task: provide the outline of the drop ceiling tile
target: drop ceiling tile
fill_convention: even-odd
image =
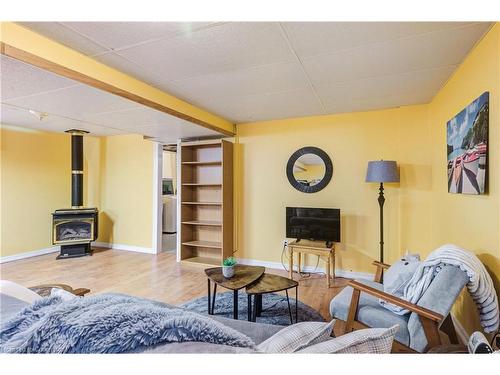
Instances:
[[[207,22],[65,22],[62,24],[111,49],[117,49],[154,39],[180,34],[184,34],[188,37],[198,29],[211,25]]]
[[[275,23],[225,23],[225,24],[201,30],[190,35],[184,35],[149,43],[116,52],[146,69],[148,80],[154,82],[162,82],[182,79],[230,70],[242,69],[262,65],[283,62],[292,62],[294,58],[280,31],[279,25]]]
[[[171,141],[180,138],[186,138],[206,136],[220,135],[219,133],[195,124],[191,123],[170,115],[147,107],[142,106],[137,108],[127,110],[84,116],[84,120],[96,124],[104,126],[112,126],[128,133],[135,133]]]
[[[159,88],[195,102],[203,102],[205,98],[216,97],[223,101],[225,97],[254,95],[275,92],[296,90],[308,88],[308,83],[304,74],[300,66],[296,61],[289,63],[283,63],[266,65],[248,69],[227,71],[158,85]]]
[[[43,94],[18,99],[8,100],[7,103],[26,108],[55,114],[76,119],[81,119],[85,116],[94,113],[98,113],[137,107],[140,106],[136,103],[131,101],[82,84],[64,89]]]
[[[214,112],[224,116],[236,123],[287,118],[308,116],[322,114],[324,113],[320,104],[309,88],[304,90],[298,90],[240,97],[227,97],[222,100],[215,100],[207,104],[206,108]]]
[[[459,29],[447,30],[422,35],[410,38],[383,43],[311,57],[303,60],[304,66],[312,82],[316,85],[368,78],[383,75],[389,75],[412,71],[459,64],[463,60],[467,53],[486,30],[485,24],[474,24]]]
[[[89,123],[65,118],[55,117],[43,125],[45,131],[63,132],[69,129],[77,129],[84,130],[88,131],[90,135],[97,136],[107,136],[125,134],[130,133],[124,131],[108,127],[99,126],[94,124]]]
[[[152,77],[148,74],[148,71],[137,64],[128,60],[121,56],[113,52],[106,52],[106,53],[93,56],[92,58],[102,63],[120,71],[144,82],[152,85],[155,83],[149,79]]]
[[[51,114],[40,121],[36,117],[29,113],[28,109],[10,106],[11,105],[2,104],[0,114],[0,123],[7,125],[11,125],[44,131],[57,132],[63,132],[69,129],[75,128],[89,131],[91,135],[100,136],[104,136],[121,134],[125,134],[127,132],[107,127],[102,127],[97,125],[68,118],[61,117]]]
[[[1,89],[0,94],[2,101],[35,94],[38,93],[76,85],[77,82],[35,67],[14,59],[1,55],[0,62]]]
[[[208,136],[216,136],[221,134],[216,132],[188,122],[177,119],[173,120],[172,119],[161,124],[152,125],[141,127],[135,127],[127,131],[155,138],[164,142],[174,142],[178,139],[190,138]]]
[[[0,113],[0,123],[2,124],[18,126],[23,126],[27,127],[34,128],[41,125],[41,121],[33,115],[28,112],[28,110],[8,105],[2,103]]]
[[[117,127],[121,129],[130,129],[151,125],[160,124],[166,121],[170,122],[175,121],[182,121],[177,118],[164,113],[144,106],[118,111],[95,114],[86,114],[82,116],[82,119],[96,124]]]
[[[424,99],[423,103],[429,102],[433,96],[446,81],[456,68],[455,65],[446,67],[395,75],[377,77],[361,80],[351,81],[332,84],[316,85],[316,91],[322,100],[328,110],[335,108],[338,102],[343,102],[347,99],[356,102],[361,99],[384,97],[403,95],[410,92],[417,94]]]
[[[363,45],[397,39],[431,32],[446,29],[461,27],[471,23],[463,22],[286,22],[281,24],[283,25],[295,51],[300,57],[305,57],[357,47]]]
[[[403,94],[396,94],[384,97],[380,96],[368,97],[356,100],[351,100],[348,98],[341,99],[332,104],[326,106],[328,113],[345,113],[365,111],[386,109],[395,108],[402,106],[420,104],[426,102],[428,99],[428,95],[416,92],[407,92]]]
[[[107,50],[105,47],[96,43],[88,38],[68,28],[57,22],[19,22],[20,25],[30,29],[33,31],[78,51],[86,55],[91,55],[101,53]]]

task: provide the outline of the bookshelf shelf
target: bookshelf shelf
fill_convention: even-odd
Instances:
[[[220,221],[199,220],[194,220],[196,221],[188,221],[182,222],[182,224],[186,225],[190,225],[209,226],[222,226],[222,222]]]
[[[222,204],[222,202],[182,202],[183,205],[198,205],[215,206],[221,206]]]
[[[217,166],[222,165],[222,162],[220,161],[190,161],[186,162],[182,162],[183,165],[202,166]]]

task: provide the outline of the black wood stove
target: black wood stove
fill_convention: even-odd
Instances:
[[[52,241],[54,245],[60,245],[61,249],[57,259],[71,258],[92,255],[91,242],[96,240],[98,236],[98,208],[83,208],[83,135],[89,132],[73,129],[67,131],[71,136],[72,192],[71,190],[72,207],[67,209],[58,209],[52,214],[53,218],[52,233]]]

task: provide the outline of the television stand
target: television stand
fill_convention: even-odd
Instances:
[[[308,240],[295,240],[288,244],[289,254],[289,278],[293,280],[294,253],[298,254],[297,270],[300,274],[301,268],[301,263],[302,253],[316,255],[326,263],[326,269],[327,287],[330,288],[331,283],[331,279],[335,280],[335,247],[333,242],[316,241]]]

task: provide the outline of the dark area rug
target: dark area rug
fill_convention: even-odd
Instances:
[[[263,294],[262,300],[263,304],[263,310],[261,316],[257,318],[257,322],[284,326],[290,324],[290,320],[286,296],[274,293]],[[225,292],[223,293],[218,293],[216,297],[214,315],[221,316],[229,318],[233,317],[233,292]],[[320,313],[311,307],[299,301],[298,306],[298,322],[311,321],[324,321]],[[207,296],[189,301],[181,306],[181,307],[201,313],[207,313]],[[247,320],[247,296],[244,292],[240,292],[238,301],[239,309],[239,320]],[[290,303],[293,319],[295,324],[295,306],[296,300],[290,297]]]

